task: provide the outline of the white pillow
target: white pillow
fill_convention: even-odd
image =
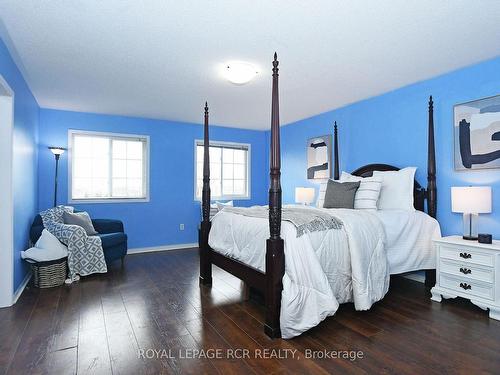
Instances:
[[[382,177],[382,188],[378,204],[378,208],[381,210],[398,210],[415,211],[413,194],[414,188],[414,182],[416,167],[408,167],[397,171],[374,171],[373,175],[375,176]]]
[[[340,178],[340,182],[360,182],[360,185],[355,195],[354,205],[354,209],[377,210],[377,203],[379,198],[382,185],[382,178],[377,176],[369,177],[365,177],[355,176],[343,171]]]
[[[27,258],[32,259],[38,262],[54,260],[62,258],[67,256],[68,251],[66,246],[59,241],[55,236],[51,234],[48,230],[44,229],[40,237],[35,246],[25,251],[20,252],[23,259]]]
[[[213,217],[221,210],[226,206],[228,206],[233,207],[234,205],[232,199],[231,201],[225,202],[225,203],[217,201],[213,203],[210,204],[210,213],[209,218],[211,221]]]
[[[35,247],[42,249],[56,249],[61,251],[62,252],[67,252],[67,247],[62,243],[51,233],[46,229],[43,229],[42,233],[35,245]]]
[[[232,199],[231,201],[225,202],[226,203],[217,201],[214,203],[216,204],[219,211],[223,209],[226,206],[233,207],[234,205]]]

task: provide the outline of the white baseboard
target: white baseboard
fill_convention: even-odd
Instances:
[[[22,282],[15,292],[13,296],[13,300],[12,304],[15,304],[21,295],[25,288],[29,282],[32,276],[32,274],[31,270],[30,270],[23,281]]]
[[[421,272],[411,272],[413,273],[408,273],[403,275],[403,277],[416,281],[421,283],[425,283],[425,274]]]
[[[167,245],[152,247],[137,248],[129,249],[126,254],[137,254],[142,253],[157,252],[174,250],[192,248],[198,247],[198,243],[187,243],[185,244],[179,244]]]

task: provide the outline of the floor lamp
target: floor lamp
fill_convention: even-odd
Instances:
[[[54,207],[58,206],[57,205],[57,198],[58,178],[58,166],[60,157],[66,150],[66,148],[58,147],[48,147],[50,151],[54,154],[55,158],[56,165],[55,170],[55,179],[54,184],[55,182],[54,189]]]

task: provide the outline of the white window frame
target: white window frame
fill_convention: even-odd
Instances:
[[[68,132],[68,203],[73,204],[98,203],[123,203],[146,202],[150,202],[150,137],[146,135],[108,132],[89,131],[70,129]],[[83,135],[109,137],[115,139],[120,139],[129,140],[132,138],[146,139],[146,145],[144,153],[145,161],[145,167],[143,171],[145,186],[145,198],[103,198],[73,199],[72,195],[72,191],[73,147],[73,135]]]
[[[245,147],[247,148],[247,170],[246,168],[247,194],[245,195],[225,195],[218,197],[211,196],[211,200],[218,200],[222,201],[229,200],[251,200],[251,144],[238,142],[217,141],[213,141],[209,141],[210,146],[214,146],[227,147],[233,146],[234,148]],[[194,181],[193,192],[195,201],[201,202],[201,197],[196,197],[197,177],[197,146],[205,144],[203,139],[195,139],[194,144]],[[223,179],[223,171],[221,171],[221,182]]]

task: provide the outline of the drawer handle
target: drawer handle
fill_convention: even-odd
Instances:
[[[463,252],[464,253],[460,253],[460,257],[465,259],[469,259],[471,258],[471,254]]]
[[[464,267],[460,268],[460,272],[466,275],[469,274],[471,274],[471,269],[463,268]]]
[[[471,285],[470,285],[466,283],[460,283],[460,287],[464,289],[464,290],[468,290],[471,289]]]

